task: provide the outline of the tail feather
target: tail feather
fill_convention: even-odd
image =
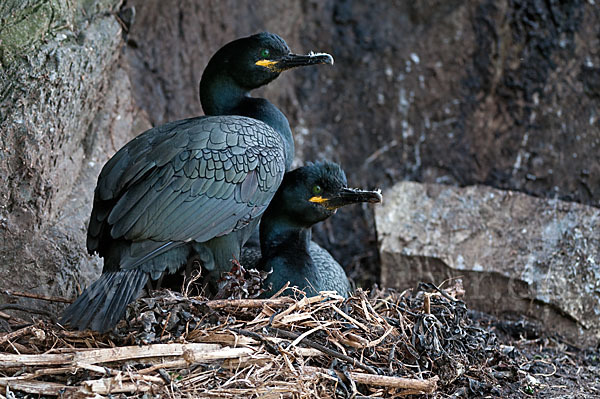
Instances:
[[[143,278],[127,279],[123,279],[113,286],[109,300],[105,301],[99,312],[102,318],[94,323],[92,323],[92,329],[101,328],[105,325],[114,326],[122,317],[128,304],[134,301],[137,297],[139,293],[146,283],[147,279],[147,274],[141,271],[136,270],[136,273]],[[115,311],[115,309],[122,309],[122,311]]]
[[[100,278],[84,291],[64,312],[61,319],[61,323],[68,324],[80,330],[89,328],[103,333],[113,328],[124,315],[127,305],[137,298],[139,293],[146,283],[148,277],[146,273],[140,270],[119,270],[121,271],[103,273]]]

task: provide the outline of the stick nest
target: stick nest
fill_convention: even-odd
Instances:
[[[433,394],[457,384],[469,385],[475,393],[495,382],[483,366],[500,362],[496,337],[470,320],[462,296],[462,288],[458,281],[452,289],[442,290],[428,283],[402,293],[376,289],[369,294],[359,289],[349,300],[327,291],[308,299],[296,291],[296,297],[281,297],[269,299],[231,299],[209,300],[166,290],[154,292],[152,297],[140,299],[129,307],[125,318],[112,333],[74,332],[43,321],[13,329],[10,333],[0,334],[0,387],[15,398],[30,393],[44,396],[93,397],[112,395],[127,397],[209,397],[213,398],[252,397],[270,398],[287,397],[335,398],[342,397],[396,397],[414,394]]]

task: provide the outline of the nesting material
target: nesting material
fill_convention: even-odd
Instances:
[[[414,291],[397,292],[376,290],[369,295],[360,289],[348,300],[328,291],[307,299],[298,292],[297,298],[207,300],[201,297],[191,297],[166,290],[155,292],[153,297],[140,299],[129,307],[126,319],[119,323],[115,332],[102,335],[90,332],[72,332],[48,323],[39,322],[0,336],[0,393],[17,391],[48,396],[95,397],[117,394],[127,397],[139,397],[153,395],[178,397],[302,397],[329,398],[351,396],[395,397],[413,394],[430,394],[453,382],[468,370],[485,363],[496,349],[494,335],[473,325],[463,302],[459,300],[462,290],[459,284],[446,292],[430,285],[421,285]]]

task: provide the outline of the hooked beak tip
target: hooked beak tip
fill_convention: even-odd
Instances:
[[[309,56],[314,57],[318,57],[322,58],[322,63],[325,64],[334,65],[334,59],[330,54],[326,53],[315,53],[311,52],[310,51]]]

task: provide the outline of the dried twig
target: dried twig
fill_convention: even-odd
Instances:
[[[274,355],[279,355],[280,353],[278,349],[270,342],[266,338],[259,334],[254,332],[241,329],[234,328],[230,328],[230,330],[238,334],[244,335],[248,337],[252,338],[264,344],[267,351]]]
[[[30,307],[16,304],[0,304],[0,310],[17,310],[22,311],[27,313],[38,314],[42,315],[47,317],[54,322],[56,322],[56,316],[45,310]]]
[[[145,346],[118,347],[85,351],[75,351],[71,353],[32,355],[20,355],[4,354],[0,356],[0,367],[5,368],[25,366],[43,366],[71,364],[75,365],[79,363],[86,364],[93,364],[124,361],[125,360],[143,359],[148,362],[147,358],[185,357],[186,352],[188,357],[193,362],[198,362],[222,359],[229,359],[252,354],[253,350],[246,348],[224,348],[220,345],[201,343],[179,344],[173,343],[171,344],[157,344]]]
[[[0,336],[0,345],[5,343],[11,340],[17,339],[23,336],[30,335],[34,334],[39,339],[45,338],[45,333],[36,326],[31,325],[10,333],[5,334]]]
[[[212,309],[235,308],[260,308],[264,306],[278,307],[282,307],[296,302],[292,298],[284,297],[283,298],[267,299],[223,299],[207,301],[203,303]]]
[[[40,395],[47,395],[58,396],[60,392],[65,392],[74,389],[67,386],[67,385],[51,382],[45,382],[32,380],[30,381],[24,381],[20,380],[16,381],[10,381],[10,382],[0,379],[0,386],[4,387],[8,387],[12,390],[17,390],[22,391],[28,393]]]
[[[375,369],[352,357],[345,355],[337,351],[330,349],[325,346],[306,339],[301,342],[305,345],[317,349],[322,352],[329,355],[347,362],[356,367],[358,367],[369,372],[373,374],[377,374]],[[296,339],[301,335],[287,331],[272,327],[269,327],[269,330],[273,330],[277,335],[290,339]]]
[[[41,300],[55,302],[70,303],[74,300],[56,296],[49,296],[41,294],[32,293],[17,291],[5,290],[5,294],[10,295],[8,296],[24,297]]]

